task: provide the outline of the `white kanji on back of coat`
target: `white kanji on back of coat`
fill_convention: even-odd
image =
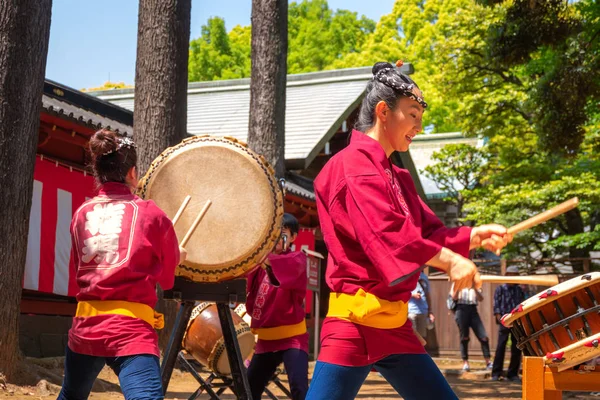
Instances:
[[[96,204],[92,211],[86,212],[86,217],[85,228],[94,236],[84,240],[84,244],[82,260],[88,264],[92,259],[98,264],[114,264],[118,262],[119,258],[119,235],[122,231],[121,227],[125,208],[125,204],[118,204],[109,203],[107,204]]]

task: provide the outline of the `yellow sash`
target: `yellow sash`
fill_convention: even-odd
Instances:
[[[303,320],[296,324],[290,325],[286,325],[274,327],[266,328],[257,328],[251,330],[253,334],[258,335],[258,339],[265,340],[276,340],[288,338],[295,336],[300,335],[307,332],[306,322],[307,321]]]
[[[164,326],[164,318],[163,314],[157,312],[148,305],[140,303],[124,301],[110,300],[106,301],[83,301],[78,303],[75,317],[88,317],[111,314],[123,315],[143,320],[156,329],[162,329]]]
[[[383,329],[391,329],[403,326],[406,322],[408,315],[408,304],[402,301],[396,301],[394,302],[381,299],[372,294],[365,292],[361,287],[355,295],[350,295],[342,293],[330,293],[329,309],[327,316],[346,320],[361,325]]]

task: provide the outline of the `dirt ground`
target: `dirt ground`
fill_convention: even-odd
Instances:
[[[521,399],[521,385],[505,381],[495,382],[491,381],[489,372],[484,370],[482,364],[472,363],[472,373],[460,373],[460,363],[452,360],[435,360],[446,376],[450,384],[460,399],[479,399],[502,400]],[[50,359],[29,359],[20,372],[24,380],[19,386],[5,383],[0,380],[0,398],[4,399],[25,400],[39,399],[44,400],[56,399],[62,378],[63,358],[52,358]],[[399,398],[388,383],[376,373],[371,373],[364,384],[357,398],[362,400],[373,399],[382,400]],[[170,400],[177,400],[187,399],[198,388],[198,384],[190,374],[179,370],[175,370],[169,386],[169,390],[166,398]],[[122,399],[117,378],[109,368],[105,368],[101,373],[93,389],[90,399],[96,400],[105,399]],[[600,395],[596,396],[588,394],[564,393],[563,399],[582,399],[591,400],[600,399]],[[280,399],[285,399],[284,394],[272,383],[268,388]],[[228,391],[220,398],[225,399],[236,399],[233,394]],[[287,388],[287,378],[286,374],[280,374],[281,381]],[[198,399],[208,399],[209,395],[203,394]],[[203,378],[209,376],[208,372],[200,372]],[[269,398],[263,394],[263,399]]]

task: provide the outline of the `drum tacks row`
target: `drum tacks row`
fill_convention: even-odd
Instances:
[[[600,272],[592,272],[576,278],[563,282],[528,299],[502,318],[502,322],[505,326],[510,327],[518,340],[518,347],[524,351],[525,355],[544,357],[546,365],[556,368],[561,371],[583,363],[600,356]]]

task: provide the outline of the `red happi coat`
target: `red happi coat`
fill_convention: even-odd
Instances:
[[[179,250],[178,241],[171,222],[164,212],[152,201],[145,201],[132,194],[126,185],[117,183],[105,183],[97,196],[83,204],[75,213],[71,225],[72,244],[71,253],[71,267],[76,273],[79,292],[76,297],[78,301],[119,300],[146,304],[153,308],[157,300],[156,291],[157,282],[165,290],[173,287],[176,266],[179,262]],[[78,353],[96,356],[112,357],[139,354],[151,354],[159,356],[158,337],[153,327],[143,320],[127,316],[110,314],[87,317],[75,317],[69,333],[69,348]]]
[[[305,313],[304,302],[306,294],[307,280],[307,256],[301,252],[293,252],[289,251],[278,255],[273,253],[268,256],[273,273],[279,282],[279,286],[274,286],[270,280],[266,271],[262,268],[257,268],[247,278],[247,296],[246,307],[248,314],[252,317],[251,324],[252,329],[267,328],[297,324],[305,319]],[[288,338],[276,340],[257,340],[255,354],[279,351],[294,348],[301,349],[308,353],[308,332]]]
[[[314,184],[321,229],[329,252],[326,281],[332,292],[354,295],[359,289],[385,300],[408,302],[423,266],[445,246],[464,256],[468,256],[470,241],[470,227],[448,229],[442,223],[419,197],[409,172],[392,164],[379,143],[361,132],[353,131],[349,146],[333,157],[322,170]],[[410,321],[400,328],[382,329],[360,325],[337,318],[326,318],[322,329],[320,361],[348,366],[368,365],[392,354],[423,353],[424,349],[412,331]]]

